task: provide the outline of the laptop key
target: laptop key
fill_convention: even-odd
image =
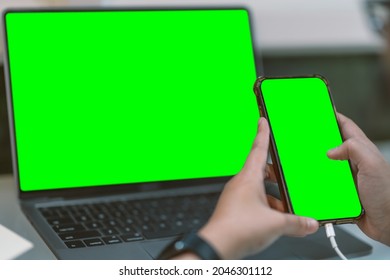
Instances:
[[[77,222],[89,222],[93,220],[88,216],[90,215],[75,215],[74,218]]]
[[[57,225],[66,224],[70,224],[74,223],[74,220],[70,218],[51,218],[47,219],[47,220],[50,225]]]
[[[58,216],[58,214],[54,211],[49,208],[39,208],[40,213],[46,218],[49,218]]]
[[[96,218],[100,220],[103,220],[107,218],[106,214],[104,213],[98,213],[97,215],[96,213]]]
[[[95,229],[104,228],[104,227],[99,221],[96,221],[92,222],[88,222],[83,224],[89,229]]]
[[[119,239],[119,237],[115,235],[107,237],[103,237],[102,240],[107,244],[113,244],[122,243],[121,239]]]
[[[107,226],[105,227],[114,227],[118,225],[118,222],[116,220],[112,219],[110,220],[105,220],[101,222],[105,225]]]
[[[70,217],[70,213],[64,209],[59,209],[56,211],[61,217],[66,218]]]
[[[78,239],[82,239],[87,238],[98,237],[102,235],[96,230],[88,230],[90,231],[86,231],[67,233],[60,233],[59,236],[62,240],[66,241],[67,240]]]
[[[134,219],[129,218],[125,220],[125,223],[128,225],[133,225],[135,223]]]
[[[64,242],[67,247],[72,249],[76,248],[80,248],[85,247],[84,243],[82,241],[78,240],[74,240],[72,241],[68,241]]]
[[[144,239],[155,239],[179,235],[200,228],[208,219],[214,207],[218,196],[216,195],[208,196],[200,195],[190,196],[192,197],[168,197],[161,200],[151,199],[147,200],[127,201],[119,201],[73,205],[58,207],[40,208],[41,213],[51,225],[53,229],[69,248],[98,246],[107,244],[114,244],[122,242],[130,242]],[[194,211],[196,205],[202,205],[202,212]]]
[[[146,224],[145,224],[141,226],[142,231],[146,231],[150,230],[150,226]]]
[[[68,224],[66,225],[55,225],[52,227],[54,231],[58,232],[56,233],[73,232],[77,232],[85,230],[85,227],[80,224]]]
[[[93,238],[91,239],[87,239],[83,240],[85,244],[89,247],[98,246],[104,245],[104,242],[99,238]]]
[[[137,232],[133,233],[130,233],[122,235],[119,237],[125,242],[130,242],[140,240],[141,240],[144,238]]]
[[[137,232],[137,229],[135,227],[126,225],[122,227],[117,227],[117,229],[121,234],[125,234],[130,233]]]
[[[111,235],[118,234],[118,231],[114,228],[107,228],[99,230],[101,231],[103,235]]]

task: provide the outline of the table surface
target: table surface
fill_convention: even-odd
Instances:
[[[21,259],[37,259],[46,260],[55,259],[55,257],[38,234],[22,212],[18,202],[17,190],[14,179],[12,175],[0,175],[0,223],[30,241],[34,244],[34,248],[18,258]],[[373,248],[372,254],[355,259],[390,259],[390,247],[384,245],[369,238],[355,225],[350,224],[339,226],[341,227],[350,233],[371,245]],[[390,142],[384,142],[382,143],[378,143],[378,147],[389,161],[390,157]]]

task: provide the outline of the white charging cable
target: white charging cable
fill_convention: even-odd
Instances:
[[[344,260],[348,260],[343,253],[339,249],[335,239],[336,234],[335,233],[333,225],[334,224],[328,223],[324,225],[326,226],[325,227],[327,238],[329,238],[330,241],[333,248],[340,258]]]

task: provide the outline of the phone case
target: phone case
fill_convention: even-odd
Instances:
[[[293,209],[286,184],[278,155],[274,138],[271,128],[270,135],[270,152],[279,189],[282,201],[285,208],[290,213],[294,213]],[[291,76],[273,76],[271,77],[261,76],[256,79],[254,86],[254,93],[255,93],[259,110],[261,116],[265,117],[268,121],[268,117],[269,118],[265,109],[264,100],[262,96],[261,89],[261,84],[264,80],[269,79],[276,79],[303,78],[318,78],[324,81],[328,90],[333,109],[337,119],[336,110],[329,86],[328,81],[323,76],[316,74],[313,75]],[[363,207],[361,214],[357,217],[342,219],[322,220],[318,221],[321,226],[325,225],[327,223],[339,224],[354,223],[362,217],[364,213]],[[340,127],[338,121],[337,124],[342,137],[343,142],[345,140],[342,135]]]

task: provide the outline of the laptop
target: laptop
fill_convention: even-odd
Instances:
[[[249,14],[244,8],[148,9],[87,9],[44,9],[8,10],[3,13],[8,108],[10,120],[14,172],[19,192],[21,209],[58,259],[154,259],[173,238],[186,232],[199,229],[211,214],[224,184],[241,169],[255,137],[259,115],[252,87],[256,74]],[[330,258],[334,256],[326,238],[319,235],[304,239],[283,238],[261,254],[252,258]],[[369,253],[371,247],[343,232],[351,245],[346,254],[359,255]],[[301,248],[309,248],[318,254],[304,253]],[[291,244],[302,244],[298,248],[292,249]]]

